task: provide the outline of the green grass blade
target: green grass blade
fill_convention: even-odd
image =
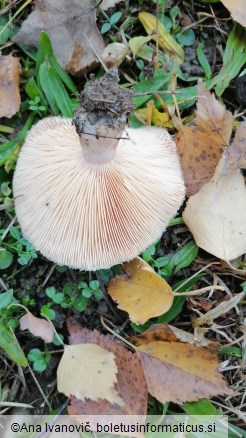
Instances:
[[[54,55],[51,55],[49,61],[50,59],[50,64],[52,65],[56,72],[57,73],[64,84],[68,89],[70,91],[75,94],[77,94],[78,91],[75,85],[68,74],[67,73],[60,65],[57,61]]]
[[[65,88],[61,80],[56,71],[52,66],[48,66],[47,75],[48,73],[48,80],[49,84],[52,89],[52,94],[58,107],[60,110],[63,116],[68,117],[72,117],[73,113],[72,104]]]
[[[38,78],[40,68],[43,63],[44,63],[46,59],[53,55],[53,50],[50,38],[49,37],[46,32],[41,32],[38,48],[36,60],[36,75]]]
[[[40,66],[39,71],[39,79],[41,87],[52,111],[55,116],[59,115],[59,108],[56,102],[56,100],[53,93],[53,86],[50,80],[49,69],[48,64],[43,62]]]
[[[0,330],[1,334],[0,341],[0,347],[3,348],[11,359],[21,366],[25,367],[27,364],[27,360],[15,337],[10,330],[5,324],[1,322],[0,325]]]

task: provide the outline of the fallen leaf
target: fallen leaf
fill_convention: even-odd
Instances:
[[[123,1],[121,0],[103,0],[101,4],[100,3],[100,8],[104,10],[106,10],[110,8],[115,6],[118,3]]]
[[[112,339],[109,335],[103,336],[97,330],[91,331],[82,327],[78,324],[69,319],[68,322],[68,330],[70,334],[69,340],[70,344],[80,344],[93,343],[98,345],[108,351],[112,352],[115,357],[115,361],[117,368],[117,381],[114,386],[115,390],[119,396],[124,402],[124,406],[120,407],[104,399],[97,402],[89,399],[82,401],[72,396],[70,400],[70,405],[68,409],[70,415],[100,415],[146,415],[147,409],[147,399],[148,393],[144,374],[140,360],[138,356],[130,352],[121,344]]]
[[[217,164],[221,156],[222,150],[220,145],[207,134],[196,130],[186,126],[182,126],[175,138],[180,157],[181,164],[183,172],[185,184],[187,188],[186,196],[189,197],[199,191],[203,185],[211,179],[214,173]]]
[[[132,52],[134,57],[136,56],[143,46],[144,45],[150,41],[151,41],[152,37],[152,35],[144,37],[145,36],[139,36],[131,38],[128,43],[130,48]]]
[[[205,346],[212,345],[212,342],[204,338],[199,339],[195,337],[192,333],[187,332],[177,328],[177,327],[166,324],[153,324],[150,328],[139,335],[131,337],[130,341],[135,345],[139,346],[142,344],[146,344],[150,342],[156,341],[173,342],[180,342],[178,341],[194,344],[198,346]]]
[[[19,82],[19,58],[16,58],[11,55],[5,56],[0,56],[0,117],[6,117],[10,118],[19,110],[21,101],[20,97]]]
[[[169,113],[159,111],[154,105],[152,109],[152,114],[151,121],[153,125],[158,126],[163,126],[169,128],[173,128],[173,125],[169,117]],[[145,124],[147,121],[147,115],[148,109],[146,108],[140,108],[142,109],[137,109],[134,113],[134,114],[141,122]]]
[[[244,179],[239,170],[235,170],[218,181],[218,177],[221,172],[222,161],[220,161],[212,180],[204,186],[201,189],[196,195],[190,197],[183,213],[183,217],[184,221],[192,233],[197,245],[210,253],[223,260],[228,261],[232,260],[241,255],[246,253],[246,192]]]
[[[223,301],[214,308],[210,310],[205,314],[201,316],[194,321],[194,325],[197,327],[206,324],[212,324],[214,320],[215,319],[231,310],[234,307],[244,298],[245,298],[245,292],[241,292],[241,293],[236,295],[232,298],[225,301]]]
[[[57,385],[58,391],[63,393],[69,397],[74,396],[83,401],[88,398],[95,401],[101,399],[105,399],[120,406],[124,406],[124,403],[117,393],[114,387],[117,380],[117,368],[114,354],[104,349],[98,345],[87,343],[88,344],[68,345],[64,346],[64,352],[58,367],[57,374]]]
[[[198,96],[195,122],[197,127],[193,128],[182,125],[176,136],[176,141],[180,156],[188,197],[198,192],[205,183],[209,182],[213,175],[222,153],[222,147],[229,144],[232,131],[232,115],[205,87],[200,80],[198,87]]]
[[[246,17],[245,0],[239,0],[232,2],[234,1],[228,0],[221,0],[224,5],[229,11],[233,19],[239,23],[244,27],[246,26]]]
[[[214,94],[209,92],[202,81],[199,81],[198,88],[198,97],[196,115],[195,123],[198,131],[203,132],[209,135],[211,139],[212,139],[219,144],[225,146],[229,145],[232,132],[232,126],[233,120],[232,113],[226,109],[226,107],[219,102],[216,98]]]
[[[240,123],[240,124],[236,131],[234,139],[230,146],[227,148],[225,148],[222,157],[222,168],[219,177],[219,179],[224,176],[231,172],[232,170],[242,168],[246,168],[246,121]]]
[[[138,16],[140,21],[144,27],[148,35],[152,35],[152,39],[155,41],[158,40],[158,44],[162,49],[175,57],[179,63],[182,63],[184,59],[184,52],[180,44],[179,45],[176,41],[166,29],[163,23],[159,20],[157,20],[155,16],[149,13],[145,12],[140,12]]]
[[[80,76],[97,64],[98,60],[95,53],[101,54],[104,48],[104,44],[103,39],[96,26],[96,18],[97,8],[92,0],[72,0],[68,2],[65,0],[59,0],[58,4],[56,0],[36,0],[34,10],[23,23],[20,30],[13,39],[15,42],[24,43],[33,46],[38,46],[41,31],[47,32],[51,40],[55,54],[59,63],[70,73],[75,76]]]
[[[172,289],[164,279],[157,274],[155,272],[152,268],[139,257],[128,263],[124,263],[123,268],[126,273],[124,276],[117,276],[111,280],[108,285],[108,292],[113,300],[117,302],[119,308],[127,312],[128,312],[130,319],[137,324],[143,324],[149,319],[161,315],[169,310],[173,302],[173,298]]]
[[[208,312],[213,307],[213,303],[211,301],[204,299],[198,299],[196,300],[192,298],[189,298],[187,303],[188,309],[192,309],[195,308],[203,310],[206,312]]]
[[[115,43],[111,43],[106,46],[102,53],[102,58],[104,62],[107,66],[109,68],[118,67],[124,60],[128,52],[128,51],[127,47],[123,44],[118,42],[113,42]]]
[[[164,341],[158,340],[149,341],[147,336],[147,342],[138,343],[137,348],[144,370],[149,392],[162,403],[169,401],[181,404],[186,401],[195,401],[202,398],[222,394],[231,394],[222,376],[218,371],[218,365],[216,357],[216,349],[213,345],[206,347],[200,347],[188,343],[184,343],[178,340],[174,340],[172,332],[169,340]]]
[[[48,343],[52,342],[54,335],[54,330],[51,324],[47,320],[36,317],[30,312],[27,312],[25,315],[20,318],[20,329],[23,330],[28,330],[35,336],[41,337],[46,343]]]

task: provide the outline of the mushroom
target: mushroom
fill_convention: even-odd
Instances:
[[[101,80],[90,83],[83,93],[83,107],[77,113],[74,120],[58,117],[45,118],[32,127],[20,152],[14,176],[13,185],[17,217],[24,235],[30,243],[46,257],[58,264],[65,265],[82,270],[97,270],[131,260],[159,238],[183,201],[185,190],[182,174],[175,144],[165,129],[157,127],[143,127],[136,129],[125,127],[126,99],[116,86],[115,76],[111,73]],[[95,100],[93,89],[100,100],[96,107],[87,102],[89,94]],[[120,104],[122,113],[117,112],[106,102],[114,102],[114,108]],[[102,85],[102,94],[108,93],[103,103],[97,87]]]

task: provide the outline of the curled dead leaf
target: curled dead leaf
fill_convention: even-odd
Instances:
[[[149,319],[160,315],[168,311],[173,303],[173,298],[172,289],[164,279],[157,274],[155,272],[152,268],[139,257],[128,263],[124,263],[125,276],[117,276],[111,280],[108,285],[108,291],[112,299],[118,303],[118,307],[128,313],[131,320],[137,324],[143,324]]]
[[[152,35],[144,37],[145,36],[139,36],[131,38],[128,43],[130,48],[132,52],[134,57],[135,57],[143,46],[145,44],[152,40]]]
[[[108,68],[118,67],[124,60],[128,52],[128,51],[127,47],[123,44],[118,42],[113,42],[115,43],[108,44],[105,48],[102,53],[102,58]]]
[[[240,123],[240,124],[236,131],[234,139],[230,146],[224,149],[222,157],[221,171],[218,177],[218,181],[222,177],[228,174],[232,171],[236,169],[242,168],[246,168],[246,121]]]
[[[229,145],[232,132],[232,126],[233,120],[232,113],[226,109],[226,107],[219,102],[216,98],[214,94],[209,92],[202,81],[199,81],[198,88],[198,97],[196,115],[195,123],[198,131],[203,132],[209,135],[211,139],[212,139],[219,144],[224,146]]]
[[[20,318],[20,329],[23,330],[28,330],[35,336],[41,337],[46,343],[48,343],[52,342],[54,335],[54,330],[52,324],[46,320],[34,316],[31,312],[27,312],[25,315]]]

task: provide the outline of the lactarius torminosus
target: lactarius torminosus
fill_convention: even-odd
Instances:
[[[157,127],[142,127],[136,130],[126,127],[126,115],[134,108],[131,102],[132,92],[118,86],[118,72],[113,68],[102,79],[89,81],[82,94],[81,105],[73,120],[59,117],[52,117],[41,120],[30,130],[19,156],[13,182],[17,217],[24,235],[30,243],[46,257],[54,262],[83,270],[95,270],[111,266],[132,259],[159,238],[183,201],[185,190],[176,146],[165,129]]]

